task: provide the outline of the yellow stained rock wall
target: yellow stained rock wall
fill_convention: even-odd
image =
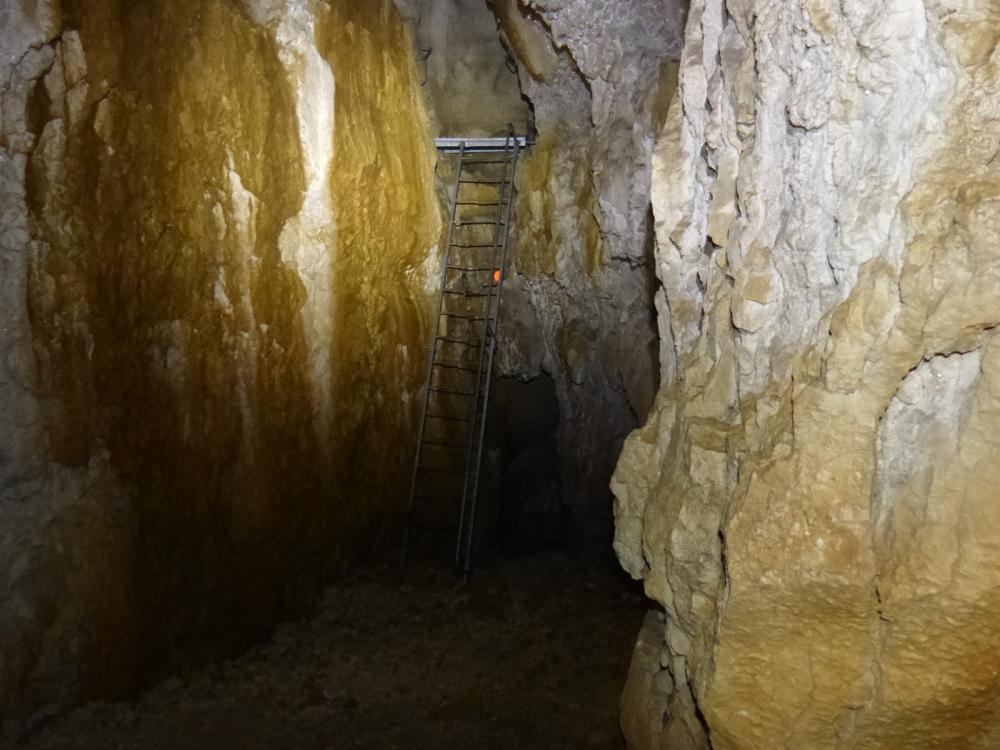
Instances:
[[[439,282],[438,255],[427,252],[440,236],[439,203],[434,190],[434,157],[410,41],[391,3],[334,3],[318,28],[319,47],[337,75],[334,152],[331,182],[337,232],[333,275],[336,280],[333,311],[334,318],[332,388],[334,394],[357,394],[361,397],[338,398],[334,407],[335,442],[350,449],[352,493],[360,500],[355,507],[398,510],[400,499],[408,490],[412,453],[399,436],[415,433],[412,422],[421,401],[432,318],[427,296],[415,293],[424,289],[435,291]]]
[[[142,4],[70,0],[57,7],[15,4],[4,41],[41,40],[10,70],[5,105],[24,114],[5,122],[3,166],[24,186],[4,193],[6,269],[25,278],[0,298],[7,320],[25,322],[3,345],[18,354],[19,381],[5,371],[0,400],[32,406],[3,444],[2,492],[22,504],[4,509],[0,556],[7,569],[0,612],[0,714],[23,714],[38,707],[123,694],[177,661],[237,650],[276,619],[302,610],[339,565],[380,525],[396,523],[403,508],[413,420],[410,397],[421,385],[429,317],[425,265],[433,265],[441,225],[433,185],[434,151],[420,101],[412,48],[392,3],[304,2],[276,10],[261,2],[160,0]]]

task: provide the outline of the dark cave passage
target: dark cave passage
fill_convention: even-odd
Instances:
[[[544,374],[528,381],[501,377],[494,381],[488,430],[490,438],[488,443],[495,481],[494,493],[497,498],[496,543],[500,550],[508,555],[529,553],[566,544],[573,534],[571,511],[563,500],[558,455],[559,404],[552,379]]]

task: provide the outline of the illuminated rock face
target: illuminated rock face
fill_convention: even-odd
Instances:
[[[275,618],[299,610],[367,532],[402,511],[415,415],[411,399],[421,387],[440,219],[433,181],[434,155],[410,42],[391,3],[156,2],[124,5],[108,0],[58,3],[14,1],[0,10],[0,321],[0,714],[26,714],[37,707],[121,694],[170,664],[165,655],[199,656],[239,648]]]
[[[624,438],[648,414],[658,382],[657,341],[653,303],[652,230],[649,218],[650,170],[656,115],[671,85],[668,77],[680,48],[681,4],[673,0],[619,1],[600,4],[585,2],[535,2],[527,14],[512,0],[495,4],[506,38],[520,62],[521,88],[532,103],[540,141],[524,158],[519,172],[511,274],[506,287],[499,363],[503,372],[529,378],[543,371],[553,377],[560,406],[559,448],[564,497],[570,505],[604,511],[610,498],[607,485]]]
[[[623,702],[623,725],[632,747],[716,750],[994,748],[1000,743],[1000,548],[1000,432],[1000,294],[1000,184],[995,162],[1000,111],[998,8],[994,2],[897,1],[886,7],[860,3],[695,0],[691,6],[677,98],[654,154],[653,187],[664,383],[648,425],[629,439],[616,474],[617,551],[624,565],[666,609],[666,619],[646,621]]]

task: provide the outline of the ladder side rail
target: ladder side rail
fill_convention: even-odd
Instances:
[[[511,129],[508,136],[509,149],[507,153],[507,162],[504,168],[504,189],[508,191],[506,201],[501,197],[494,236],[495,242],[493,261],[494,272],[499,271],[500,277],[496,284],[491,285],[491,295],[487,302],[490,307],[484,314],[488,321],[494,323],[494,330],[488,333],[495,336],[496,323],[499,317],[499,306],[505,272],[505,263],[514,195],[514,180],[519,152],[519,144]],[[496,310],[493,309],[494,297],[492,293],[496,289]],[[504,231],[500,233],[501,226]]]
[[[464,540],[472,534],[466,531],[470,502],[470,491],[475,479],[472,475],[479,470],[473,459],[480,453],[476,445],[476,420],[481,419],[480,412],[485,413],[486,404],[480,405],[484,374],[483,368],[487,361],[486,349],[489,341],[490,320],[493,314],[493,297],[495,286],[493,272],[487,280],[487,296],[484,302],[484,324],[479,353],[479,358],[475,390],[476,396],[469,444],[466,459],[462,496],[462,501],[456,539],[455,558],[456,567],[468,568],[468,561],[462,561],[463,549],[470,547]],[[500,241],[499,231],[504,213],[504,204],[511,156],[510,135],[505,142],[503,179],[499,181],[498,205],[494,227],[492,265],[495,270]],[[482,439],[481,429],[478,438]],[[488,381],[488,372],[485,376]]]
[[[497,337],[504,279],[506,275],[506,261],[508,242],[514,197],[514,183],[520,148],[516,139],[513,145],[513,151],[510,167],[510,196],[505,210],[504,223],[505,231],[503,237],[500,258],[500,278],[497,285],[496,316],[493,329],[486,332],[491,339],[487,356],[486,385],[484,389],[482,418],[479,427],[479,437],[476,450],[471,499],[469,531],[463,571],[467,576],[471,568],[475,527],[477,514],[480,473],[482,460],[489,398],[491,388],[493,360],[498,344]]]
[[[473,475],[479,471],[480,466],[476,459],[479,453],[475,439],[483,440],[483,431],[476,428],[484,422],[488,404],[482,400],[483,377],[488,384],[491,374],[488,369],[492,360],[488,355],[487,349],[490,339],[490,332],[495,322],[494,293],[498,285],[495,276],[501,243],[507,236],[500,234],[501,229],[508,229],[504,223],[504,211],[513,196],[509,193],[510,179],[509,172],[512,154],[510,135],[509,131],[504,143],[503,177],[498,181],[500,185],[495,219],[493,224],[492,247],[490,262],[492,269],[487,284],[487,297],[484,301],[484,315],[485,320],[480,347],[479,379],[476,390],[475,419],[471,429],[478,433],[470,443],[467,463],[469,470],[463,488],[463,512],[459,543],[456,552],[456,566],[462,559],[462,546],[471,551],[471,539],[474,534],[474,522],[467,512],[472,503],[473,487],[479,478]],[[467,527],[465,518],[468,514],[471,520]],[[461,567],[467,568],[469,560],[465,560]]]
[[[499,325],[500,306],[502,297],[503,285],[506,274],[506,266],[508,250],[508,244],[513,205],[515,193],[515,176],[521,148],[519,144],[515,139],[511,168],[510,181],[510,196],[505,210],[504,223],[505,231],[501,246],[499,263],[496,267],[500,270],[500,277],[497,289],[495,324],[491,333],[495,344]]]
[[[411,476],[410,491],[401,565],[405,568],[408,558],[419,469],[423,451],[424,438],[431,394],[431,387],[434,375],[434,366],[438,351],[441,322],[450,257],[452,240],[461,184],[465,153],[464,141],[459,147],[459,158],[451,209],[441,277],[441,290],[439,296],[427,374],[425,385],[424,402],[418,432],[416,449]]]

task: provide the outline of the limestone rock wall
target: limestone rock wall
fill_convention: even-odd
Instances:
[[[527,102],[522,98],[514,61],[502,45],[497,32],[497,22],[486,0],[395,0],[401,13],[412,27],[421,88],[436,134],[443,136],[496,136],[505,134],[510,123],[518,133],[524,133],[529,124],[530,114]]]
[[[173,661],[239,649],[277,617],[298,611],[365,534],[403,509],[415,414],[410,400],[421,387],[441,224],[433,180],[434,154],[410,40],[391,2],[158,1],[15,2],[0,7],[0,583],[0,717],[128,692]]]
[[[682,4],[673,0],[605,3],[595,9],[592,3],[538,2],[527,4],[510,1],[494,3],[507,44],[520,63],[521,86],[534,111],[539,142],[521,159],[512,243],[512,273],[506,282],[499,365],[504,373],[528,379],[544,371],[554,379],[560,406],[559,449],[565,499],[572,505],[599,510],[608,506],[607,482],[625,436],[646,416],[658,384],[657,341],[653,311],[652,240],[649,211],[650,171],[656,116],[672,86],[669,75],[680,49]]]
[[[1000,298],[1000,187],[996,165],[1000,110],[998,6],[988,0],[894,0],[885,4],[815,0],[693,0],[679,74],[680,88],[654,152],[652,184],[664,380],[650,421],[628,440],[615,476],[618,554],[623,564],[665,608],[666,619],[646,621],[623,702],[623,726],[632,747],[718,750],[992,748],[1000,741],[1000,683],[997,679],[1000,554],[998,399]]]

